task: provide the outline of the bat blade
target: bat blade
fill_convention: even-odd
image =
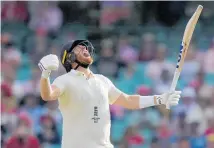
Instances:
[[[192,38],[193,33],[195,29],[195,27],[198,21],[200,15],[203,9],[203,6],[201,5],[199,5],[196,10],[195,12],[188,22],[185,29],[182,41],[181,43],[179,55],[177,64],[173,79],[170,89],[171,92],[175,90],[180,74],[181,73],[184,62],[190,42]],[[166,106],[167,109],[170,109],[170,107],[168,103]]]
[[[180,61],[179,59],[177,65],[176,69],[178,67],[179,72],[181,72],[185,57],[186,57],[186,54],[189,47],[190,42],[192,38],[193,33],[195,29],[195,27],[198,21],[200,15],[203,9],[203,6],[201,5],[199,5],[196,10],[195,12],[191,18],[188,22],[186,27],[184,33],[181,45],[180,54],[181,54]]]

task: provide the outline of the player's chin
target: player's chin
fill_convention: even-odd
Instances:
[[[93,63],[93,61],[92,57],[85,57],[84,59],[84,63],[91,64]]]

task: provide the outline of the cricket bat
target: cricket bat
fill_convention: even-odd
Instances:
[[[184,62],[187,52],[192,36],[196,25],[203,8],[203,6],[201,5],[199,5],[196,10],[195,12],[188,22],[185,29],[182,41],[180,46],[180,50],[178,59],[175,72],[174,71],[174,75],[172,83],[170,88],[170,92],[175,91],[176,86],[181,72],[182,71],[182,67],[184,63]],[[167,109],[170,109],[170,107],[168,103],[166,106]]]

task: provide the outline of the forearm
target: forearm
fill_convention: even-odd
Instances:
[[[41,91],[40,89],[41,96],[43,100],[47,100],[50,99],[50,98],[52,91],[49,78],[43,78],[43,76],[40,80],[40,87]]]
[[[129,103],[127,104],[128,106],[128,108],[133,109],[138,109],[145,108],[157,105],[156,98],[155,96],[147,96],[133,95],[129,95],[128,97]]]
[[[156,96],[145,96],[135,95],[131,95],[121,94],[121,95],[118,100],[116,100],[115,104],[118,105],[122,106],[128,109],[138,109],[154,106],[160,104],[157,101]]]
[[[162,105],[167,105],[174,106],[178,104],[181,92],[182,91],[175,91],[173,92],[167,92],[160,95],[143,96],[135,95],[128,95],[122,92],[118,92],[120,93],[120,96],[115,99],[116,100],[113,104],[124,107],[124,108],[131,109],[138,109],[145,108],[153,106]]]
[[[122,106],[128,109],[139,109],[140,96],[138,95],[125,95],[123,94],[125,98],[125,100],[126,100]]]

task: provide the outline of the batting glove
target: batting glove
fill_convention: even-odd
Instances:
[[[163,105],[175,106],[179,104],[179,100],[181,96],[180,97],[181,91],[173,91],[175,92],[163,93],[165,94],[155,96],[156,98],[156,102],[158,105],[165,104]]]
[[[39,67],[42,72],[42,77],[47,79],[49,77],[52,70],[57,70],[59,66],[59,61],[57,56],[52,54],[50,54],[48,55],[43,57],[38,64]]]

